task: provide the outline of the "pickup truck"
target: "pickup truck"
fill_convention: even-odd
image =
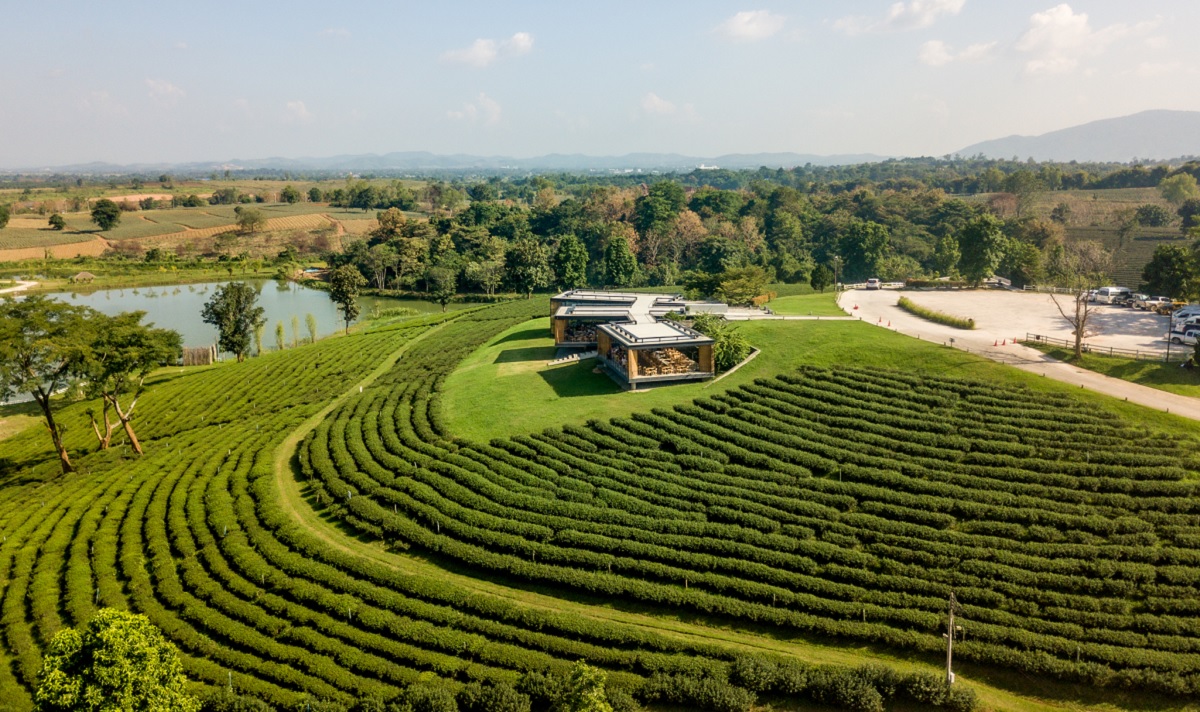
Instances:
[[[1154,310],[1163,305],[1171,305],[1173,301],[1169,298],[1164,296],[1153,296],[1147,298],[1135,301],[1132,306],[1135,308],[1145,310]]]
[[[1185,331],[1172,331],[1169,336],[1169,341],[1173,344],[1194,346],[1197,342],[1197,338],[1198,332],[1194,330],[1189,330]]]

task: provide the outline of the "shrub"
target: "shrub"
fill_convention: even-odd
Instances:
[[[975,329],[975,323],[973,319],[955,316],[921,306],[902,296],[898,302],[898,306],[902,309],[921,318],[937,323],[961,329]]]

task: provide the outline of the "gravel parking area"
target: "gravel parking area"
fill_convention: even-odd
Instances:
[[[888,320],[897,313],[905,315],[909,331],[916,326],[909,320],[914,319],[894,305],[902,294],[917,304],[957,316],[973,318],[977,324],[974,331],[955,330],[958,336],[976,341],[1024,339],[1028,333],[1073,341],[1072,328],[1060,314],[1050,294],[993,290],[933,291],[854,290],[844,294],[841,305],[851,310],[856,303],[862,315],[875,314]],[[1169,328],[1169,317],[1125,307],[1093,303],[1090,321],[1093,334],[1085,340],[1095,348],[1109,347],[1162,353],[1166,348],[1165,336]],[[1073,313],[1073,301],[1069,295],[1055,295],[1066,311]]]

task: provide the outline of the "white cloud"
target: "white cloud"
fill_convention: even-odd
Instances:
[[[904,31],[929,27],[942,15],[957,15],[965,5],[965,0],[910,0],[910,2],[896,2],[892,4],[886,17],[878,18],[859,16],[848,16],[835,21],[834,27],[851,35],[872,32]]]
[[[310,121],[314,118],[312,113],[308,110],[304,102],[299,100],[295,100],[286,102],[286,113],[289,120],[306,123]]]
[[[1146,78],[1157,77],[1169,75],[1176,75],[1185,71],[1183,65],[1177,61],[1160,63],[1150,62],[1141,62],[1131,73],[1136,76]]]
[[[80,107],[85,111],[106,118],[116,118],[128,116],[129,112],[125,106],[117,101],[107,91],[92,91],[80,99]]]
[[[732,40],[739,41],[756,41],[765,39],[777,33],[782,27],[787,19],[783,16],[774,14],[766,10],[740,11],[716,27],[717,32]]]
[[[698,120],[694,105],[690,103],[679,105],[652,92],[647,92],[643,97],[640,103],[642,111],[648,115],[664,117],[674,117],[689,121]]]
[[[677,109],[674,103],[664,99],[652,92],[648,92],[643,97],[641,103],[642,109],[648,114],[667,115],[675,113]]]
[[[1157,20],[1142,22],[1131,27],[1124,23],[1116,23],[1100,29],[1093,29],[1085,12],[1075,13],[1068,4],[1063,3],[1047,10],[1032,14],[1029,27],[1019,40],[1015,48],[1032,55],[1025,65],[1026,74],[1059,74],[1073,72],[1083,58],[1103,53],[1114,42],[1130,35],[1145,35],[1159,25]]]
[[[940,40],[931,40],[922,44],[918,52],[919,61],[924,64],[935,67],[942,66],[956,61],[965,62],[975,62],[989,58],[998,43],[994,42],[972,44],[957,53],[953,51],[951,46]]]
[[[145,83],[149,90],[149,94],[155,102],[164,105],[173,105],[186,96],[186,93],[182,89],[168,81],[146,78]]]
[[[491,126],[499,123],[502,116],[502,107],[498,102],[481,92],[474,102],[465,103],[461,109],[447,111],[447,117],[453,120],[472,122],[481,121],[485,125]]]
[[[484,68],[503,56],[507,57],[524,55],[532,51],[534,41],[532,35],[526,32],[517,32],[509,38],[501,41],[497,41],[493,39],[477,39],[469,46],[465,48],[447,51],[442,56],[443,61],[454,64],[461,64],[478,68]]]
[[[341,27],[330,27],[323,30],[318,34],[322,37],[332,39],[348,39],[351,34],[348,29]]]

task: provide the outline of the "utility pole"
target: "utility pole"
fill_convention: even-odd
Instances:
[[[955,676],[952,670],[952,654],[955,629],[954,618],[956,610],[960,607],[952,591],[948,600],[948,617],[947,632],[942,636],[946,638],[946,681],[948,686],[953,684],[955,680]]]

